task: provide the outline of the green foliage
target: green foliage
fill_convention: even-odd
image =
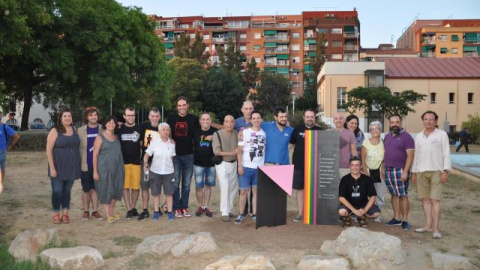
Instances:
[[[247,89],[250,87],[255,88],[256,84],[256,82],[260,73],[260,69],[257,66],[257,64],[253,56],[250,61],[251,62],[248,62],[244,73],[243,74],[243,78],[244,84]]]
[[[133,246],[138,244],[142,242],[142,238],[141,240],[140,238],[128,235],[124,235],[117,237],[113,238],[113,242],[118,246]]]
[[[301,110],[310,109],[314,109],[318,106],[317,97],[317,93],[316,84],[308,84],[305,88],[302,96],[296,100],[295,107],[296,105],[296,109]]]
[[[228,49],[224,50],[221,45],[217,45],[216,51],[217,51],[219,58],[220,62],[220,66],[229,71],[234,70],[234,68],[237,72],[243,69],[242,64],[243,60],[245,56],[237,47],[236,49],[236,45],[233,41],[232,37],[229,37],[228,40],[227,44],[227,48]]]
[[[175,37],[175,41],[174,56],[180,57],[183,58],[190,58],[190,37],[186,35],[185,31],[178,36]]]
[[[8,245],[4,243],[0,243],[0,268],[3,270],[48,270],[52,269],[48,264],[42,261],[38,257],[36,262],[27,261],[17,262],[13,256],[8,252]]]
[[[469,136],[471,139],[472,143],[478,142],[480,139],[480,114],[478,113],[473,114],[475,115],[468,115],[468,120],[463,122],[462,125],[462,129],[464,128],[468,128],[469,132]]]
[[[425,95],[416,93],[412,90],[407,90],[403,91],[397,96],[392,95],[391,90],[387,87],[358,87],[348,92],[348,102],[343,106],[349,113],[354,113],[358,110],[363,112],[367,117],[371,112],[371,108],[375,108],[387,117],[396,113],[405,117],[408,113],[416,111],[410,106],[412,106],[425,99]]]
[[[207,74],[207,72],[202,64],[196,60],[176,57],[169,61],[169,64],[173,67],[174,71],[174,76],[172,88],[171,92],[172,94],[171,99],[171,103],[175,104],[176,99],[180,96],[184,96],[188,99],[189,103],[191,109],[195,109],[197,110],[202,109],[202,104],[199,100],[199,94],[203,92],[204,84],[204,80]]]
[[[26,131],[24,132],[19,132],[20,139],[15,147],[14,151],[45,151],[46,147],[46,139],[48,134],[47,132],[39,131]]]
[[[193,43],[190,48],[190,57],[191,59],[195,59],[201,63],[203,64],[207,64],[210,54],[209,52],[205,52],[206,45],[203,41],[203,37],[199,31],[196,31],[195,37],[195,41]]]
[[[275,107],[284,107],[288,104],[290,93],[290,83],[288,79],[281,75],[277,74],[273,74],[267,71],[268,72],[263,72],[260,76],[262,83],[258,89],[259,93],[259,100],[262,108],[264,112],[273,111]]]
[[[245,98],[244,86],[243,86],[240,74],[234,70],[230,71],[220,67],[212,67],[208,72],[205,82],[204,90],[201,95],[201,99],[203,103],[203,110],[210,112],[214,112],[217,118],[221,121],[227,115],[230,115],[236,116]]]

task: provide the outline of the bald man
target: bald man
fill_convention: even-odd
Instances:
[[[214,133],[212,142],[214,155],[223,156],[223,160],[219,165],[215,165],[215,167],[220,187],[220,209],[222,217],[221,216],[222,221],[227,222],[231,221],[234,198],[238,192],[237,159],[237,132],[234,128],[235,119],[230,115],[225,116],[222,129]]]
[[[354,156],[358,156],[356,138],[353,132],[348,129],[344,129],[345,117],[342,113],[338,113],[334,115],[333,121],[335,125],[335,130],[339,132],[340,136],[340,140],[339,163],[339,177],[340,179],[346,175],[350,174],[349,162],[350,158]]]

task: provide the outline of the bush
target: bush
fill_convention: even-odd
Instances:
[[[480,139],[480,114],[478,113],[477,113],[473,115],[468,115],[468,120],[464,122],[462,122],[462,129],[464,128],[468,128],[469,132],[469,139],[470,143],[477,143]]]
[[[23,132],[19,132],[20,138],[17,145],[16,145],[14,150],[17,151],[45,151],[46,147],[46,143],[48,132],[44,132],[36,131],[35,132],[29,131],[25,131]]]

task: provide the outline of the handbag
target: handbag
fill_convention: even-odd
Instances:
[[[373,183],[377,183],[381,182],[380,169],[383,163],[383,161],[377,169],[369,169],[370,175],[370,177]]]
[[[215,155],[211,158],[211,162],[216,165],[222,164],[221,163],[223,160],[223,156]],[[221,139],[218,133],[218,131],[214,134],[216,134],[219,140],[220,144],[220,145],[222,148],[222,144]]]

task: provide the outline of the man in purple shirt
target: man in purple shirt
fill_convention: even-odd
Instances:
[[[385,152],[384,156],[385,174],[385,183],[391,195],[391,200],[394,213],[394,218],[385,224],[388,226],[401,225],[404,230],[409,230],[410,226],[408,220],[409,203],[408,198],[408,189],[410,177],[410,171],[414,156],[415,145],[412,136],[402,128],[402,120],[401,116],[397,114],[394,114],[389,117],[390,131],[385,137],[384,142]]]

